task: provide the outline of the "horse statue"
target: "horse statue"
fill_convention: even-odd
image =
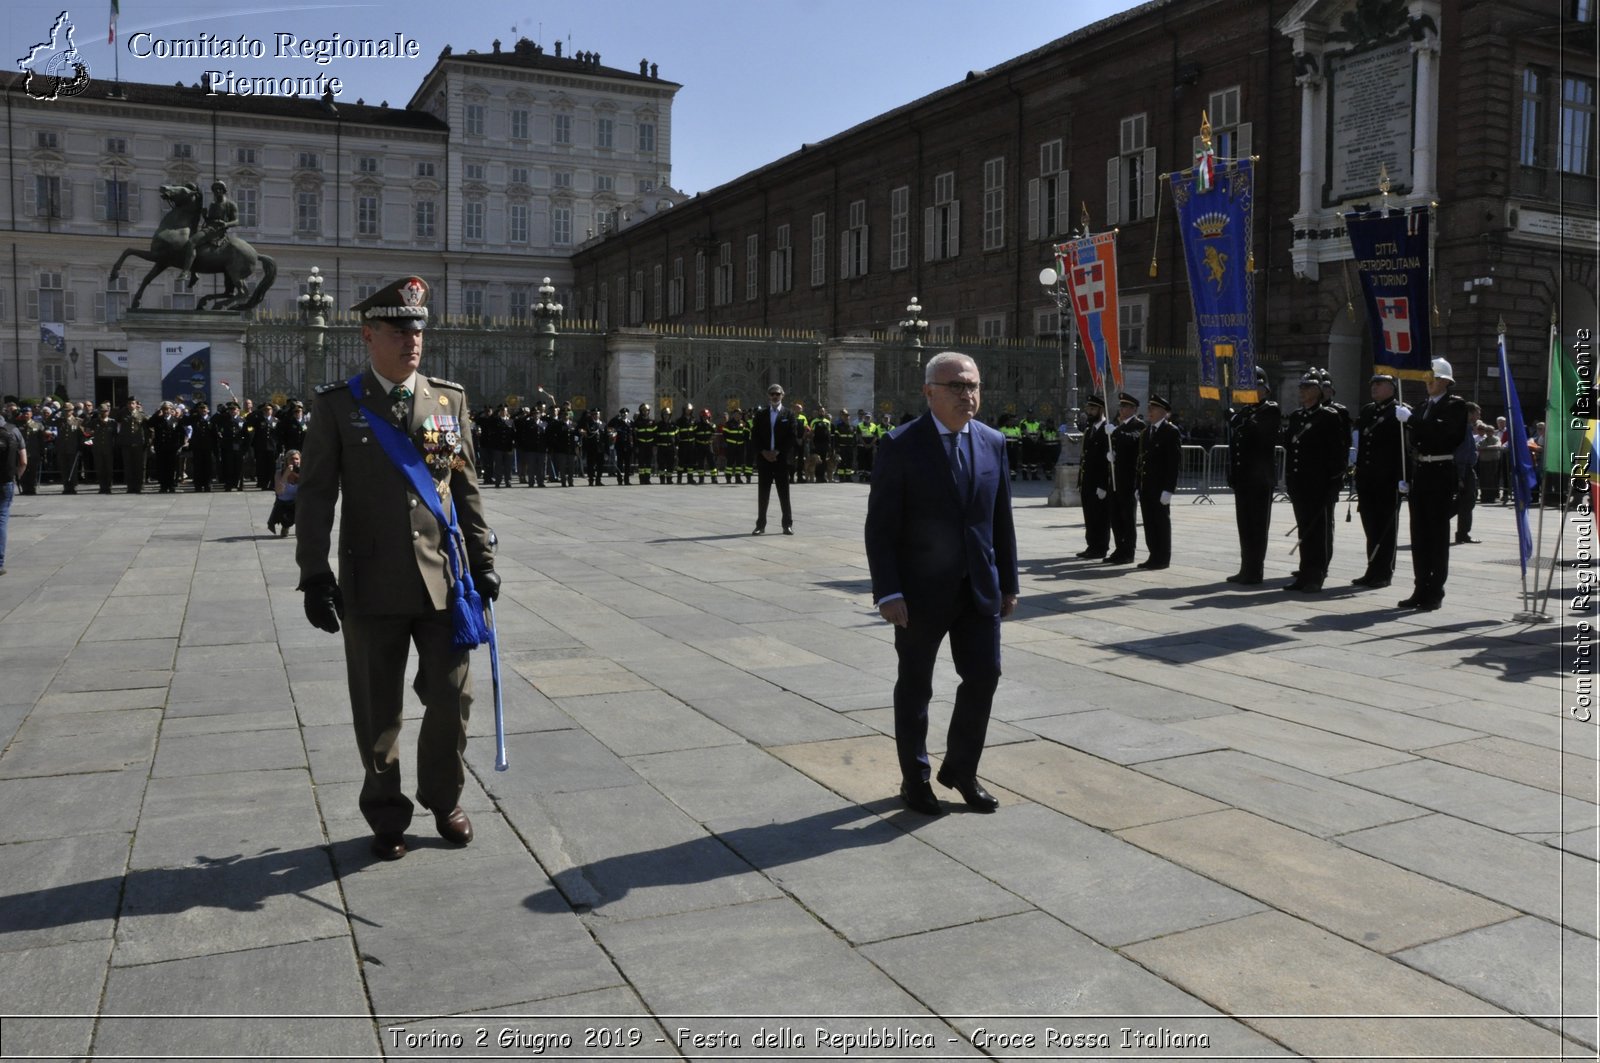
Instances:
[[[168,268],[180,269],[191,268],[194,273],[223,275],[225,290],[200,297],[196,309],[248,310],[259,304],[275,280],[277,271],[274,258],[257,253],[249,243],[230,232],[220,242],[203,240],[190,259],[189,247],[191,236],[203,229],[203,195],[195,184],[161,185],[160,196],[170,207],[151,240],[150,249],[128,248],[120,256],[111,270],[109,281],[115,282],[125,261],[131,256],[154,263],[132,298],[129,309],[138,309],[144,292],[154,279]],[[264,276],[252,293],[245,281],[255,270],[259,261]]]

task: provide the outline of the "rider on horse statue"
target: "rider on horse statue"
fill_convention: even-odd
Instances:
[[[199,279],[193,268],[195,256],[201,251],[226,239],[227,231],[239,223],[237,205],[227,194],[227,185],[218,179],[211,186],[213,201],[206,208],[203,227],[194,232],[185,251],[184,269],[188,271],[188,286],[192,289]]]

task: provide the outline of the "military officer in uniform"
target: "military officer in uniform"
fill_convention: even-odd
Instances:
[[[1078,482],[1082,505],[1085,530],[1086,548],[1074,555],[1080,559],[1103,560],[1109,550],[1110,536],[1110,497],[1111,469],[1108,461],[1111,426],[1104,413],[1104,401],[1100,395],[1091,393],[1084,402],[1087,424],[1084,430]]]
[[[145,476],[148,419],[139,400],[129,397],[119,423],[118,441],[123,453],[124,481],[127,493],[142,493]]]
[[[111,494],[116,450],[120,425],[119,421],[114,417],[109,403],[101,403],[93,429],[95,474],[100,494]]]
[[[1111,484],[1110,501],[1110,522],[1114,548],[1112,553],[1104,559],[1106,564],[1127,564],[1132,562],[1137,548],[1138,461],[1139,447],[1146,425],[1145,421],[1137,416],[1138,401],[1131,393],[1119,393],[1119,418],[1110,435],[1108,457]]]
[[[1354,420],[1347,407],[1336,401],[1336,391],[1330,372],[1324,368],[1318,372],[1323,405],[1338,417],[1341,432],[1346,443],[1346,474],[1354,463],[1355,437]],[[1327,547],[1330,563],[1334,550],[1336,516],[1339,494],[1344,485],[1344,473],[1338,482],[1332,485],[1327,510]]]
[[[1338,414],[1323,403],[1320,370],[1308,369],[1299,382],[1300,406],[1287,417],[1284,427],[1286,485],[1298,526],[1300,567],[1286,590],[1321,593],[1331,555],[1330,531],[1338,490],[1347,467],[1349,438],[1344,432]]]
[[[1282,416],[1279,405],[1269,397],[1267,373],[1258,366],[1255,371],[1255,401],[1231,411],[1229,420],[1228,483],[1235,493],[1235,511],[1241,558],[1239,571],[1228,577],[1227,582],[1254,586],[1262,581],[1276,480],[1276,449],[1280,436]]]
[[[1442,603],[1448,571],[1451,519],[1455,515],[1459,479],[1455,467],[1455,453],[1468,431],[1467,402],[1453,393],[1454,379],[1451,364],[1441,357],[1432,360],[1432,375],[1427,382],[1428,400],[1412,407],[1406,420],[1415,450],[1409,480],[1410,528],[1415,585],[1412,595],[1398,603],[1400,607],[1429,611],[1437,609]]]
[[[1171,555],[1171,528],[1170,505],[1178,484],[1182,445],[1180,431],[1170,421],[1171,405],[1164,397],[1152,394],[1148,404],[1149,423],[1141,437],[1138,455],[1138,493],[1149,557],[1137,567],[1142,569],[1161,570],[1169,567]]]
[[[343,633],[354,726],[365,773],[359,805],[373,832],[372,850],[380,859],[397,860],[406,854],[405,834],[414,806],[403,790],[396,744],[402,721],[404,673],[412,643],[420,663],[412,685],[425,709],[417,741],[417,802],[433,813],[439,836],[459,846],[472,840],[472,825],[460,806],[470,705],[469,651],[456,648],[449,606],[453,592],[452,536],[385,450],[372,422],[380,419],[404,435],[398,445],[415,448],[446,515],[453,511],[464,545],[462,561],[483,598],[497,598],[499,586],[478,488],[467,397],[460,385],[419,373],[429,288],[421,279],[410,276],[385,287],[351,309],[359,313],[371,364],[354,380],[319,387],[305,444],[297,504],[297,557],[307,619],[323,630]],[[328,562],[335,501],[342,494],[337,577]]]
[[[1409,419],[1410,411],[1397,402],[1397,382],[1394,376],[1380,373],[1373,376],[1369,384],[1370,402],[1360,409],[1357,423],[1356,486],[1358,507],[1366,544],[1366,570],[1351,582],[1370,589],[1390,586],[1395,565],[1397,530],[1404,465],[1402,413]]]

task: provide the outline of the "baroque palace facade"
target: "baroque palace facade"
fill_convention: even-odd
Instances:
[[[1434,352],[1452,359],[1461,390],[1497,412],[1496,323],[1504,317],[1521,396],[1531,405],[1542,395],[1552,313],[1568,345],[1582,354],[1596,321],[1596,0],[1152,0],[777,160],[658,216],[580,248],[574,259],[576,312],[614,327],[652,324],[814,329],[831,336],[894,333],[911,297],[918,297],[933,338],[1023,340],[1056,336],[1058,311],[1037,276],[1086,210],[1093,231],[1117,227],[1124,359],[1156,368],[1148,379],[1161,385],[1160,359],[1193,359],[1192,312],[1171,202],[1160,175],[1191,166],[1203,108],[1216,131],[1218,154],[1259,157],[1254,232],[1260,356],[1287,397],[1302,366],[1329,366],[1345,402],[1364,402],[1372,348],[1340,215],[1349,210],[1436,204]]]
[[[508,50],[454,54],[446,47],[404,107],[312,98],[210,95],[201,87],[95,81],[81,95],[38,101],[25,92],[23,75],[0,75],[5,90],[7,194],[0,203],[11,247],[0,258],[0,393],[32,397],[62,389],[73,398],[119,399],[127,384],[126,342],[120,322],[149,265],[131,258],[116,282],[107,281],[111,265],[126,247],[147,248],[165,209],[162,185],[224,181],[240,212],[239,234],[277,262],[278,277],[261,310],[292,315],[314,265],[340,312],[394,277],[415,272],[431,280],[435,312],[463,322],[526,318],[546,275],[570,308],[571,251],[596,235],[672,206],[684,197],[671,189],[671,105],[679,87],[642,60],[638,72],[603,66],[597,53],[549,54],[525,38]],[[143,308],[187,310],[212,287],[205,276],[191,293],[169,269],[143,295]]]

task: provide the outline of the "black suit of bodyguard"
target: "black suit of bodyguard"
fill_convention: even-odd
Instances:
[[[1400,496],[1399,485],[1403,478],[1404,461],[1402,415],[1396,399],[1396,378],[1386,374],[1376,374],[1370,380],[1370,393],[1373,400],[1360,409],[1357,424],[1356,486],[1359,511],[1366,543],[1366,571],[1353,583],[1372,588],[1387,587],[1391,581],[1395,562]]]
[[[1429,399],[1412,408],[1407,424],[1414,446],[1409,485],[1410,521],[1415,587],[1413,594],[1398,604],[1402,607],[1433,611],[1442,603],[1448,571],[1451,517],[1455,515],[1459,480],[1454,467],[1454,455],[1468,431],[1466,401],[1453,393],[1453,371],[1448,361],[1438,357],[1432,361],[1432,377],[1427,383]]]
[[[1263,578],[1264,560],[1267,550],[1273,497],[1276,486],[1276,447],[1280,437],[1282,417],[1279,405],[1268,397],[1268,381],[1265,371],[1259,368],[1256,372],[1256,402],[1231,410],[1229,420],[1229,452],[1228,483],[1235,493],[1235,511],[1241,558],[1239,570],[1226,581],[1247,585],[1259,584]]]
[[[410,646],[415,644],[419,664],[413,687],[425,707],[417,742],[417,800],[434,813],[439,835],[459,845],[471,841],[472,826],[458,803],[466,775],[463,762],[470,705],[469,650],[455,648],[450,608],[454,580],[448,560],[449,534],[379,442],[373,422],[380,419],[408,437],[400,445],[415,445],[446,514],[453,510],[466,546],[466,560],[479,593],[492,600],[499,588],[478,488],[466,394],[458,384],[419,374],[428,288],[420,279],[410,276],[383,289],[351,309],[363,314],[362,336],[372,361],[361,377],[361,400],[344,381],[317,389],[297,499],[297,558],[308,620],[327,631],[343,631],[354,726],[365,773],[359,807],[374,832],[373,851],[383,860],[405,856],[404,831],[413,816],[413,802],[404,794],[396,747],[403,716],[403,684]],[[335,501],[342,494],[337,581],[328,560]]]
[[[1338,413],[1323,403],[1320,372],[1311,368],[1300,378],[1299,389],[1301,405],[1287,417],[1284,428],[1286,482],[1298,527],[1300,568],[1287,589],[1319,594],[1326,576],[1331,555],[1332,513],[1347,464],[1349,439]]]

